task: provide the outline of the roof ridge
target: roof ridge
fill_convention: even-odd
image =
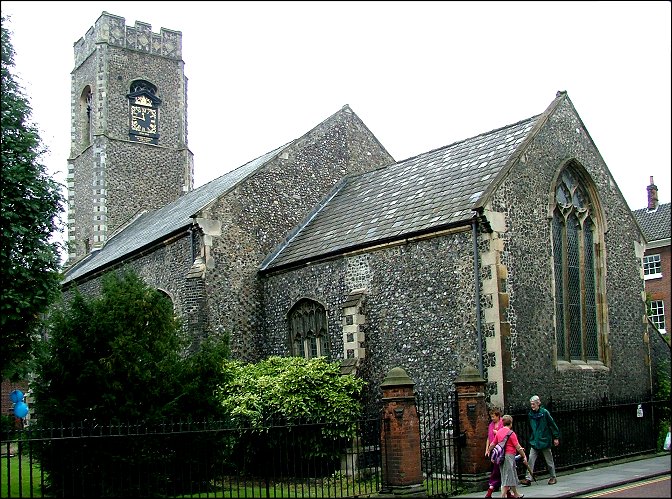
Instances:
[[[528,121],[536,120],[542,113],[536,115],[496,128],[490,130],[467,138],[456,141],[450,144],[446,145],[421,153],[409,157],[395,162],[395,164],[401,163],[423,156],[445,149],[449,148],[462,143],[490,134],[500,131],[504,129],[516,126]]]
[[[672,203],[669,202],[665,203],[659,203],[655,210],[651,210],[647,207],[640,208],[632,210],[633,212],[637,212],[652,213],[657,211],[662,207],[671,205]]]
[[[297,139],[294,139],[280,146],[265,153],[261,154],[253,159],[246,162],[228,171],[193,189],[185,194],[186,195],[190,193],[200,189],[220,179],[225,176],[232,174],[238,170],[263,157],[286,147]]]

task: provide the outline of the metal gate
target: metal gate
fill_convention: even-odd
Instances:
[[[428,497],[449,497],[457,491],[461,479],[460,460],[460,448],[458,444],[458,438],[460,434],[456,391],[444,394],[422,394],[416,395],[416,405],[420,422],[421,462]]]

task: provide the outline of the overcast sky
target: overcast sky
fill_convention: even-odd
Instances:
[[[301,135],[348,103],[397,161],[542,113],[560,90],[566,90],[632,210],[646,206],[649,177],[653,175],[661,202],[671,202],[671,2],[150,2],[23,2],[2,0],[2,14],[10,17],[17,74],[33,106],[33,117],[50,152],[44,161],[57,180],[64,183],[70,149],[70,72],[74,66],[73,44],[93,25],[103,11],[125,18],[127,26],[144,21],[157,33],[161,27],[182,32],[184,69],[188,79],[188,142],[195,159],[195,186],[201,185]]]

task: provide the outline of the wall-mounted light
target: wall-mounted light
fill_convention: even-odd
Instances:
[[[399,408],[395,408],[394,411],[396,417],[400,419],[401,418],[403,417],[404,409],[403,407]]]

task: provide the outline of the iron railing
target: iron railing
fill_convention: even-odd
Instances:
[[[222,421],[164,423],[152,426],[133,424],[102,426],[89,422],[62,428],[43,428],[32,426],[3,435],[2,446],[0,497],[317,497],[359,497],[371,495],[379,490],[381,477],[379,436],[380,418],[376,417],[356,422],[357,434],[347,438],[323,438],[330,428],[321,424],[299,425],[273,425],[262,429],[232,428]]]
[[[349,438],[323,438],[335,428],[320,424],[294,425],[269,424],[262,429],[232,428],[222,421],[164,423],[156,425],[134,424],[103,426],[88,421],[70,427],[44,428],[35,423],[23,429],[3,433],[0,451],[0,497],[110,497],[117,496],[152,497],[368,497],[380,492],[384,477],[381,467],[381,415],[376,414],[355,423],[356,429]],[[630,401],[599,400],[591,403],[550,400],[546,403],[562,433],[560,446],[553,449],[556,467],[561,470],[658,451],[657,440],[662,421],[669,421],[670,400]],[[416,397],[420,428],[420,455],[425,488],[429,497],[454,496],[461,486],[460,450],[466,443],[459,426],[456,394],[423,394]],[[514,428],[522,445],[529,449],[527,407],[509,408],[504,411],[514,416]],[[544,474],[544,461],[540,458],[535,473]]]
[[[551,413],[561,432],[560,446],[552,448],[556,469],[563,470],[615,460],[632,456],[657,452],[658,432],[665,417],[669,418],[670,400],[633,401],[629,400],[612,400],[605,398],[592,401],[563,401],[550,399],[543,404]],[[530,428],[527,415],[530,410],[526,407],[508,408],[504,411],[512,415],[514,420],[513,427],[521,444],[529,451]],[[544,460],[539,458],[535,467],[535,474],[544,474],[547,470]],[[519,464],[521,473],[523,464]]]

